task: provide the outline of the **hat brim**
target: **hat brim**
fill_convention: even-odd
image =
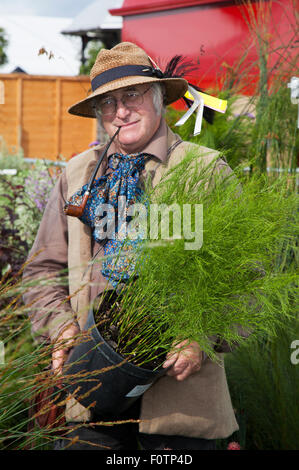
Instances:
[[[188,82],[182,78],[170,78],[160,79],[155,77],[134,76],[124,77],[105,84],[98,88],[90,95],[86,98],[72,105],[67,111],[71,114],[86,117],[96,118],[95,103],[97,98],[102,95],[109,92],[126,87],[139,84],[154,83],[163,83],[165,86],[165,91],[166,95],[165,98],[166,104],[170,104],[183,97],[187,90],[188,86]]]

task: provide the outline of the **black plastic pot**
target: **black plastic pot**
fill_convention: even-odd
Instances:
[[[68,391],[74,392],[80,387],[79,391],[75,393],[75,397],[85,408],[95,402],[95,406],[92,408],[97,415],[116,415],[121,413],[129,407],[160,377],[165,374],[165,369],[161,369],[154,371],[142,368],[128,362],[124,362],[124,358],[115,351],[102,337],[95,323],[93,308],[90,308],[87,321],[84,330],[87,336],[74,347],[65,365],[64,373],[69,376],[66,385]],[[77,377],[70,377],[77,374]]]

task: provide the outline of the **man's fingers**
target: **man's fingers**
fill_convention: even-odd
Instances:
[[[63,366],[68,354],[70,350],[74,345],[76,341],[78,335],[80,331],[77,325],[72,324],[65,328],[64,330],[56,341],[54,348],[52,352],[52,369],[57,372],[62,373]]]
[[[62,372],[62,368],[65,360],[66,354],[66,350],[58,350],[52,353],[52,369],[57,372],[61,373]]]
[[[192,368],[192,366],[189,361],[184,358],[180,357],[179,357],[175,363],[174,363],[169,371],[168,375],[175,376],[176,376],[183,373],[186,370],[188,370]]]
[[[178,358],[178,353],[172,353],[168,355],[166,360],[163,364],[163,368],[167,368],[173,366],[177,360]]]
[[[190,375],[200,370],[201,366],[202,359],[202,355],[192,355],[194,354],[189,355],[183,354],[187,351],[183,351],[185,352],[178,353],[175,362],[171,364],[171,368],[167,371],[167,375],[170,376],[175,377],[177,381],[182,381]],[[168,361],[163,364],[166,366]]]
[[[70,349],[74,344],[76,340],[76,338],[71,334],[66,334],[58,340],[56,344],[56,347],[66,350]]]

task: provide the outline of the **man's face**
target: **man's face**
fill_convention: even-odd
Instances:
[[[104,128],[110,137],[115,133],[118,127],[120,127],[120,131],[114,142],[119,152],[127,154],[141,152],[156,132],[159,126],[162,114],[158,115],[153,104],[153,99],[152,90],[149,84],[143,84],[120,89],[106,94],[101,97],[101,103],[109,103],[109,98],[116,99],[116,109],[114,114],[102,115],[102,123]],[[130,102],[130,93],[136,91],[142,95],[141,104],[133,105]],[[122,102],[122,98],[125,102],[128,96],[128,105]]]

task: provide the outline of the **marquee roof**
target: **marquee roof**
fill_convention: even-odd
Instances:
[[[73,21],[68,27],[63,29],[62,33],[65,34],[81,35],[84,33],[110,29],[122,29],[122,16],[113,16],[109,13],[109,9],[115,8],[119,8],[122,6],[123,0],[99,0],[94,2],[84,9],[75,17]]]

